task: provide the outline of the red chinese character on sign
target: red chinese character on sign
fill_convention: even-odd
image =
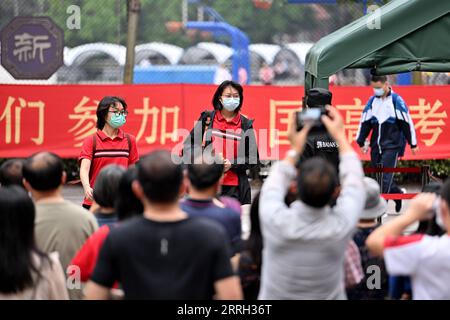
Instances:
[[[31,101],[27,102],[25,99],[21,98],[8,97],[7,103],[3,112],[0,116],[0,122],[5,120],[5,143],[9,145],[12,141],[12,128],[14,123],[14,143],[18,145],[21,141],[21,136],[22,110],[27,109],[31,109],[35,108],[38,109],[38,136],[30,139],[37,145],[41,145],[44,140],[44,112],[45,106],[44,102],[40,101]],[[13,109],[14,111],[14,118],[13,115]]]
[[[353,98],[355,104],[349,105],[336,105],[336,107],[342,114],[344,118],[344,123],[347,139],[349,143],[355,141],[357,137],[356,138],[357,133],[362,112],[364,107],[361,103],[361,99],[357,98]]]
[[[150,134],[145,137],[146,144],[155,144],[158,138],[158,123],[161,123],[160,140],[160,145],[165,145],[168,138],[175,143],[176,139],[176,133],[178,129],[179,117],[179,106],[167,107],[164,106],[160,109],[155,106],[150,107],[150,101],[148,97],[145,97],[143,101],[143,108],[134,110],[135,114],[142,116],[142,120],[140,128],[135,140],[139,141],[144,135],[149,121],[149,117],[151,117],[151,123]],[[172,117],[172,124],[173,122],[172,130],[168,129],[168,121],[170,114]]]
[[[301,110],[302,101],[284,101],[274,100],[270,99],[270,136],[269,145],[271,149],[276,145],[289,145],[288,135],[289,127],[292,121],[291,119],[295,112]],[[283,126],[283,129],[279,128]]]
[[[427,146],[431,146],[435,144],[437,139],[444,130],[440,127],[444,127],[446,123],[443,119],[447,119],[447,115],[446,111],[438,112],[443,104],[437,99],[431,107],[431,103],[426,103],[426,99],[420,98],[417,105],[411,105],[410,108],[411,119],[419,121],[415,122],[415,128],[420,134],[420,140]]]

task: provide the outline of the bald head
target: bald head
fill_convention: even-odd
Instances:
[[[51,191],[57,189],[62,183],[63,171],[64,173],[63,163],[60,157],[53,153],[49,152],[39,152],[26,159],[23,168],[23,174],[24,178],[35,191]]]

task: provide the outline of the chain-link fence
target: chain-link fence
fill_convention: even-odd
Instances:
[[[190,21],[225,21],[243,31],[250,39],[249,54],[250,66],[248,76],[251,84],[269,83],[279,85],[303,85],[305,56],[310,47],[322,37],[362,16],[364,11],[362,1],[352,0],[341,0],[336,4],[291,4],[286,0],[186,0],[183,8],[183,0],[140,0],[141,5],[137,35],[135,83],[170,83],[177,82],[200,83],[214,83],[233,76],[233,58],[236,53],[229,37],[222,32],[182,28],[183,14]],[[4,27],[14,16],[49,16],[64,30],[65,36],[64,64],[48,82],[53,83],[122,83],[125,62],[127,29],[127,0],[1,0],[0,5],[0,28]],[[343,70],[331,78],[331,82],[342,85],[363,85],[368,83],[369,71],[357,70]],[[422,79],[429,84],[444,84],[450,80],[447,74],[424,74]],[[13,78],[0,66],[0,83],[13,82]]]

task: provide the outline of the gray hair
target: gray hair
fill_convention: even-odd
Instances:
[[[123,167],[116,165],[108,165],[102,169],[96,179],[93,190],[93,197],[96,203],[101,207],[107,208],[111,208],[115,206],[115,201],[118,197],[119,183],[121,178],[125,171]]]

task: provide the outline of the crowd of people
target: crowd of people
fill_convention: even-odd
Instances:
[[[24,160],[16,159],[6,161],[0,169],[0,299],[228,299],[319,299],[450,299],[450,287],[446,281],[450,276],[450,180],[431,186],[411,201],[404,213],[384,224],[379,222],[388,209],[377,181],[364,176],[361,160],[345,136],[343,119],[338,111],[329,104],[321,120],[329,138],[336,143],[338,166],[322,157],[302,157],[310,136],[311,124],[306,124],[299,132],[294,118],[288,135],[291,149],[283,159],[274,164],[259,193],[252,196],[245,171],[258,164],[258,153],[247,145],[253,141],[252,121],[240,114],[243,100],[243,88],[229,80],[220,85],[213,98],[214,112],[204,112],[185,143],[182,155],[175,155],[166,150],[157,150],[139,158],[134,137],[121,130],[126,121],[127,109],[125,101],[116,97],[105,97],[99,104],[96,136],[86,138],[80,157],[80,175],[85,197],[83,205],[64,200],[62,189],[67,180],[62,158],[44,150]],[[250,235],[244,239],[242,227],[242,205],[250,205]],[[420,220],[421,227],[416,234],[405,234],[405,228]],[[233,140],[231,151],[227,148],[219,140]],[[224,134],[230,128],[239,129],[239,135]]]

